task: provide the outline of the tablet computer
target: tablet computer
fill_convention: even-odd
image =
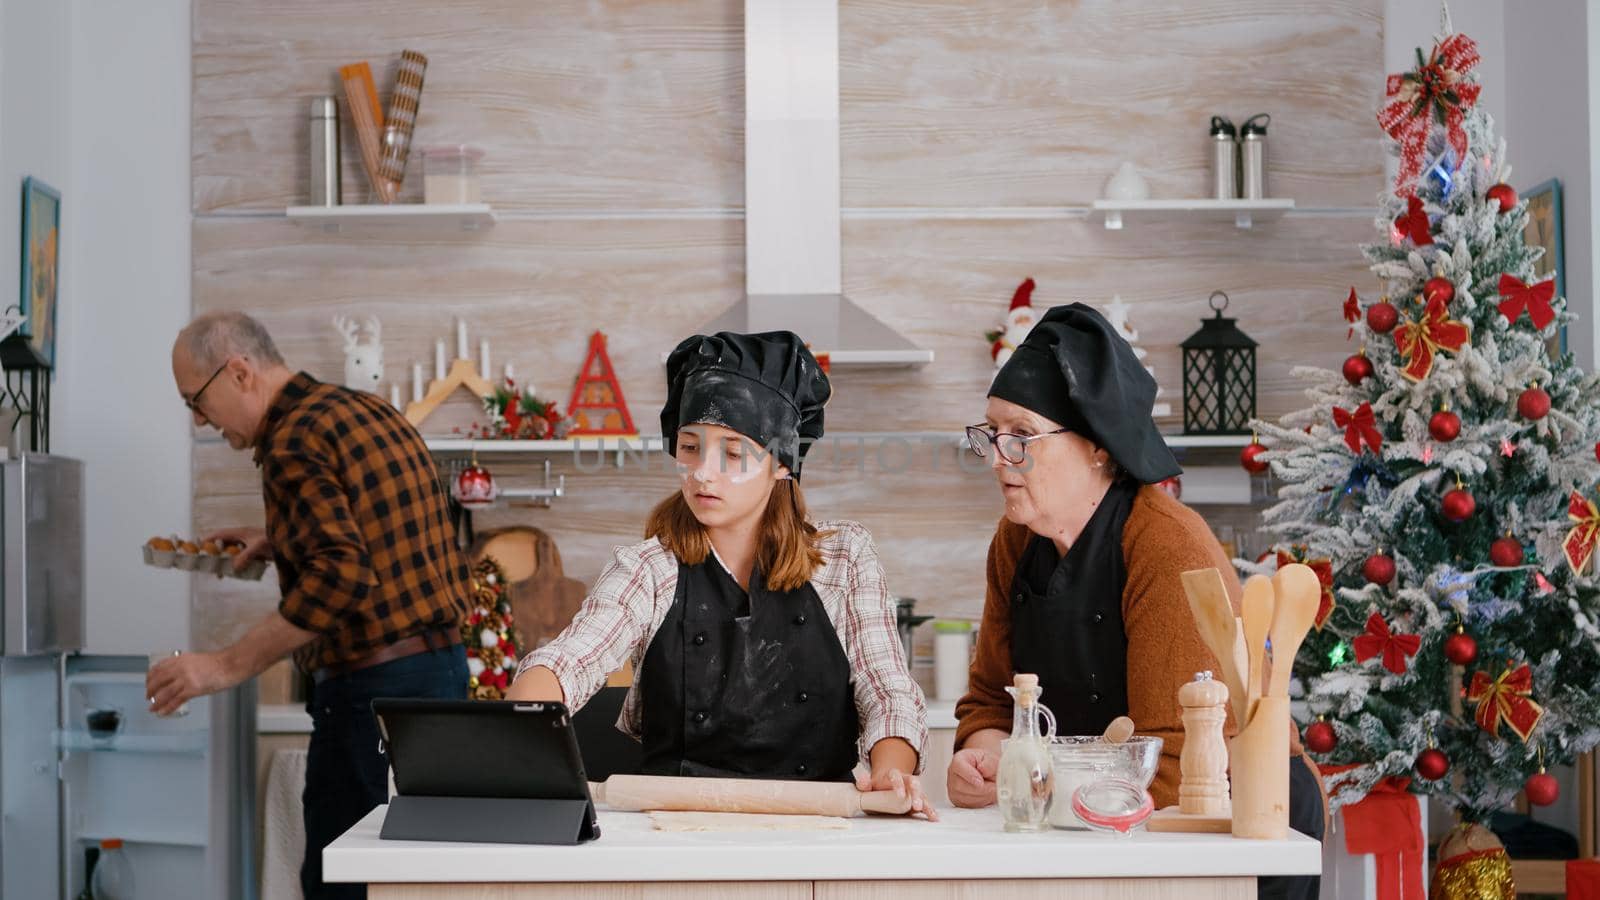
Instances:
[[[545,843],[574,844],[598,837],[599,830],[574,731],[565,705],[557,702],[488,701],[379,698],[371,703],[394,775],[397,795],[391,799],[380,836],[385,839],[509,843]]]

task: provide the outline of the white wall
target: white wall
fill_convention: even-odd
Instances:
[[[1581,366],[1594,369],[1600,316],[1595,315],[1591,194],[1590,91],[1587,0],[1543,0],[1537,3],[1516,3],[1514,15],[1509,7],[1505,21],[1506,54],[1510,63],[1507,73],[1507,115],[1504,132],[1513,173],[1511,183],[1520,190],[1554,177],[1561,180],[1563,197],[1564,266],[1568,302],[1580,319],[1569,331],[1569,344]]]
[[[86,461],[88,515],[86,584],[89,608],[86,650],[96,653],[137,653],[187,647],[190,585],[184,576],[143,567],[137,548],[150,534],[188,531],[190,519],[190,441],[184,413],[172,385],[167,355],[172,339],[189,315],[189,179],[190,5],[188,0],[159,0],[130,4],[75,0],[0,0],[0,296],[12,303],[19,280],[19,199],[22,176],[39,176],[63,193],[57,364],[52,401],[52,451]]]

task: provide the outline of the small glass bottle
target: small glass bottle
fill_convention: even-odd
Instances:
[[[1040,693],[1037,674],[1017,674],[1011,687],[1005,688],[1014,698],[1014,719],[1011,737],[1003,743],[997,776],[997,799],[1006,832],[1035,832],[1048,830],[1047,820],[1052,800],[1054,781],[1048,742],[1055,737],[1056,724],[1052,713],[1038,701]],[[1045,716],[1048,730],[1042,735],[1039,729],[1039,718]]]
[[[92,895],[96,900],[132,900],[136,896],[133,870],[123,849],[123,841],[119,839],[105,839],[100,842],[101,853],[90,880]]]

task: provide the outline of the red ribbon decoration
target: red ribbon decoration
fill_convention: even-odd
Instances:
[[[1470,333],[1465,323],[1448,318],[1447,304],[1437,297],[1429,302],[1421,318],[1414,322],[1408,320],[1394,330],[1394,339],[1399,353],[1408,359],[1402,373],[1410,380],[1420,382],[1431,373],[1437,351],[1443,349],[1458,353],[1470,338]]]
[[[1477,705],[1475,720],[1482,729],[1494,736],[1498,737],[1498,728],[1503,720],[1525,743],[1544,714],[1542,707],[1530,699],[1533,685],[1530,666],[1525,663],[1514,669],[1510,667],[1494,681],[1482,671],[1474,672],[1467,699]]]
[[[1358,664],[1381,654],[1384,667],[1398,675],[1404,674],[1407,669],[1406,657],[1415,655],[1420,648],[1421,639],[1418,635],[1393,633],[1380,614],[1374,611],[1366,622],[1366,632],[1351,639],[1355,657]]]
[[[1419,198],[1412,196],[1408,198],[1408,210],[1397,219],[1396,223],[1402,236],[1410,238],[1417,247],[1432,245],[1431,225]]]
[[[1498,287],[1500,295],[1505,298],[1497,307],[1510,323],[1515,323],[1525,308],[1535,327],[1541,331],[1555,319],[1555,313],[1551,305],[1555,290],[1555,283],[1553,277],[1530,287],[1520,280],[1508,274],[1501,274]]]
[[[1422,828],[1421,812],[1416,796],[1408,791],[1411,778],[1391,776],[1378,781],[1360,802],[1343,806],[1340,811],[1344,819],[1346,851],[1352,855],[1371,854],[1375,857],[1375,900],[1424,900],[1423,875],[1426,848]],[[1357,768],[1352,764],[1320,767],[1324,778]]]
[[[1383,438],[1376,426],[1376,421],[1370,402],[1364,402],[1352,413],[1340,407],[1333,407],[1333,419],[1336,427],[1345,428],[1345,442],[1353,453],[1360,454],[1363,441],[1376,454],[1381,452]]]
[[[1322,587],[1322,591],[1314,624],[1320,631],[1336,605],[1333,590],[1333,569],[1331,560],[1326,558],[1308,559],[1304,556],[1304,548],[1300,547],[1298,552],[1293,554],[1283,550],[1276,551],[1278,569],[1295,562],[1308,566],[1317,576]]]
[[[1593,555],[1600,532],[1600,511],[1594,502],[1586,499],[1574,490],[1569,499],[1568,517],[1575,525],[1563,540],[1563,553],[1574,573],[1581,576]]]
[[[1347,341],[1353,334],[1353,325],[1359,321],[1361,316],[1357,294],[1353,285],[1343,306],[1343,314],[1346,321],[1352,326],[1347,332]]]
[[[1422,171],[1427,139],[1435,122],[1445,127],[1447,140],[1458,162],[1466,157],[1469,142],[1462,126],[1465,110],[1474,105],[1482,87],[1468,79],[1467,74],[1480,62],[1474,41],[1462,34],[1454,34],[1435,45],[1429,58],[1424,61],[1420,47],[1417,51],[1418,67],[1413,71],[1388,76],[1386,84],[1387,103],[1377,115],[1380,126],[1400,144],[1400,162],[1396,181],[1409,195],[1414,194],[1414,181]]]

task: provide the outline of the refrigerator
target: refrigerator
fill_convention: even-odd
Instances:
[[[57,456],[29,454],[0,463],[0,613],[0,855],[0,898],[74,898],[86,883],[85,850],[105,839],[121,839],[139,898],[255,898],[250,833],[253,805],[254,695],[249,687],[191,701],[186,715],[161,719],[148,712],[143,690],[148,657],[84,654],[87,619],[94,605],[85,600],[84,482],[82,462]],[[98,601],[138,603],[137,594]]]

